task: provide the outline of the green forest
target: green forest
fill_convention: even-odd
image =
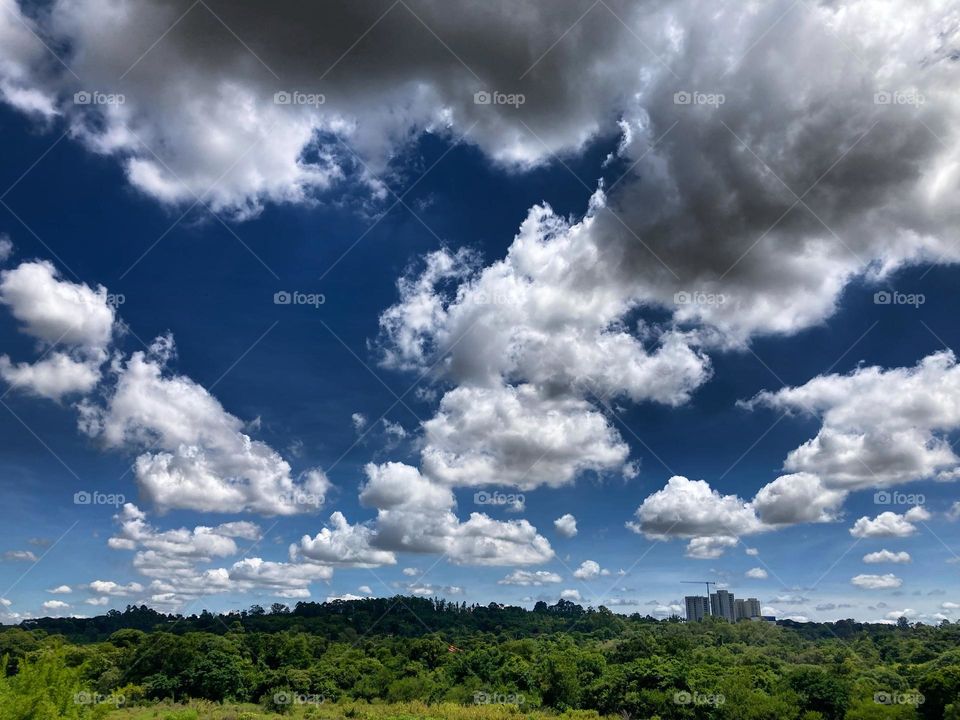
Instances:
[[[135,606],[94,618],[45,618],[0,629],[0,720],[107,718],[119,720],[252,720],[269,717],[472,720],[562,717],[577,720],[612,716],[621,720],[696,718],[831,720],[885,718],[960,719],[960,624],[862,624],[849,620],[827,623],[728,622],[713,618],[697,623],[616,614],[605,608],[585,608],[567,601],[526,609],[499,605],[474,606],[420,598],[400,597],[259,607],[231,614],[167,615]]]

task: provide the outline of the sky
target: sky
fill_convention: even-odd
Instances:
[[[960,13],[949,2],[718,3],[706,14],[696,3],[387,1],[261,4],[243,1],[0,0],[0,495],[0,623],[44,616],[90,616],[135,603],[179,613],[397,594],[522,605],[559,599],[667,618],[706,580],[761,601],[765,613],[799,620],[938,621],[960,618],[959,370],[955,288],[960,277]]]

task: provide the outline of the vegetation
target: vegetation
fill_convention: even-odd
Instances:
[[[849,621],[827,624],[741,622],[734,625],[713,618],[701,623],[617,615],[604,608],[587,609],[565,601],[533,610],[495,605],[474,606],[413,598],[395,598],[263,608],[223,615],[167,616],[140,606],[92,619],[43,619],[0,630],[0,720],[107,718],[114,720],[251,720],[264,717],[376,720],[536,720],[549,717],[589,720],[605,716],[621,718],[729,718],[739,720],[868,720],[884,718],[960,719],[960,625],[866,625]]]

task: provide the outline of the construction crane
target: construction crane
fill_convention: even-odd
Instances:
[[[717,585],[717,583],[713,581],[681,581],[682,583],[687,584],[703,584],[706,586],[707,594],[707,614],[712,614],[710,611],[710,585]]]

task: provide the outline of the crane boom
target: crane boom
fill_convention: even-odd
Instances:
[[[701,581],[681,581],[681,583],[688,584],[703,584],[706,586],[707,596],[707,608],[709,614],[710,602],[709,604],[710,592],[710,585],[714,585],[718,584],[714,581]]]

